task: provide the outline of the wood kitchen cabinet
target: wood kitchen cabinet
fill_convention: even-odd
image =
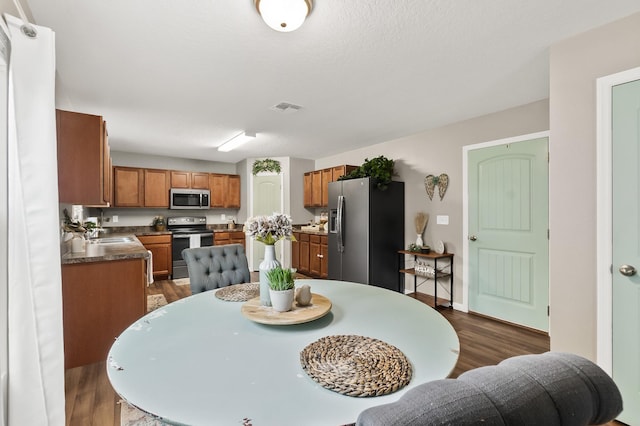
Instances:
[[[170,173],[168,170],[152,169],[144,169],[144,207],[158,207],[169,208],[170,177]]]
[[[309,258],[310,248],[310,244],[309,239],[310,235],[305,233],[300,233],[299,246],[299,263],[298,272],[305,274],[309,274],[310,270]]]
[[[318,235],[309,235],[309,274],[314,277],[327,278],[327,266],[328,258],[327,237]]]
[[[328,183],[337,181],[340,176],[344,175],[357,168],[356,166],[344,165],[330,168],[304,173],[304,207],[328,207]]]
[[[144,207],[144,177],[145,179],[144,169],[137,168],[114,166],[113,170],[114,190],[114,206],[119,207]]]
[[[292,267],[299,271],[299,258],[300,260],[299,251],[299,245],[300,233],[296,232],[291,233],[293,234],[294,239],[291,240],[292,260]]]
[[[328,245],[328,236],[321,236],[321,244],[320,251],[322,259],[321,263],[320,272],[320,278],[328,278],[328,262],[329,258]]]
[[[220,208],[240,208],[240,175],[212,174],[200,172],[184,172],[160,169],[151,169],[116,166],[113,169],[114,200],[113,205],[117,207],[133,207],[168,208],[170,204],[169,195],[171,187],[184,188],[189,181],[192,189],[207,189],[211,191],[210,206]],[[203,183],[206,177],[206,185]]]
[[[146,294],[145,259],[134,259],[68,264],[62,264],[63,327],[64,339],[65,369],[98,362],[105,361],[109,350],[115,339],[131,324],[146,314]]]
[[[326,235],[319,235],[302,232],[294,232],[293,236],[298,241],[292,242],[292,267],[297,269],[297,271],[305,275],[316,278],[327,278],[328,274],[328,248]]]
[[[77,204],[89,206],[106,207],[110,206],[112,193],[111,160],[106,123],[101,116],[80,113],[60,110],[56,111],[58,175],[59,201],[63,203]]]
[[[151,251],[152,255],[153,273],[153,279],[167,279],[172,273],[172,238],[170,234],[162,235],[138,235],[137,237],[147,250]]]
[[[303,186],[304,190],[303,202],[304,207],[312,207],[312,189],[313,185],[312,176],[312,172],[308,172],[304,174]]]
[[[220,208],[240,208],[240,175],[214,174],[209,174],[209,188],[211,193],[210,200],[210,206]]]
[[[246,234],[242,231],[231,231],[227,232],[214,232],[214,245],[240,244],[246,249]]]
[[[199,172],[171,171],[171,188],[176,188],[209,189],[209,173]]]

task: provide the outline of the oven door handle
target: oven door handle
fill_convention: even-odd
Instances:
[[[206,237],[213,236],[213,233],[199,233],[195,234],[174,234],[173,237],[175,239],[187,239],[191,237],[193,235],[198,235],[201,237]]]

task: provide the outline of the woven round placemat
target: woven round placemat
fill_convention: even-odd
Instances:
[[[354,335],[334,335],[321,338],[305,347],[300,355],[302,367],[311,378],[327,389],[349,396],[360,397],[379,396],[395,392],[408,384],[412,375],[412,369],[411,365],[403,353],[397,348],[378,339]]]
[[[220,289],[215,292],[215,296],[220,299],[225,301],[240,302],[246,301],[254,298],[259,296],[259,283],[245,283],[243,284],[237,284],[224,287]]]

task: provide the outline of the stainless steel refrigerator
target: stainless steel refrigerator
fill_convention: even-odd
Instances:
[[[403,281],[399,278],[400,258],[397,251],[404,248],[404,182],[393,182],[384,190],[378,189],[370,178],[362,178],[329,183],[328,278],[373,285],[397,291],[403,292]]]

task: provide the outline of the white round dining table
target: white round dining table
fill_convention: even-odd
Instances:
[[[296,285],[310,284],[312,293],[324,296],[331,301],[331,310],[321,318],[301,324],[287,325],[267,325],[250,320],[241,313],[242,302],[229,302],[217,298],[212,290],[179,300],[151,312],[131,325],[116,339],[108,354],[107,373],[113,388],[127,402],[169,424],[190,425],[241,425],[245,426],[342,425],[355,422],[359,413],[369,407],[395,401],[408,390],[422,383],[448,377],[458,360],[459,341],[454,329],[446,319],[431,307],[409,296],[369,285],[329,280],[296,280]],[[310,378],[302,368],[299,356],[305,347],[323,337],[335,335],[355,335],[378,339],[399,349],[411,364],[412,377],[408,385],[394,393],[375,397],[351,397],[326,389]]]

